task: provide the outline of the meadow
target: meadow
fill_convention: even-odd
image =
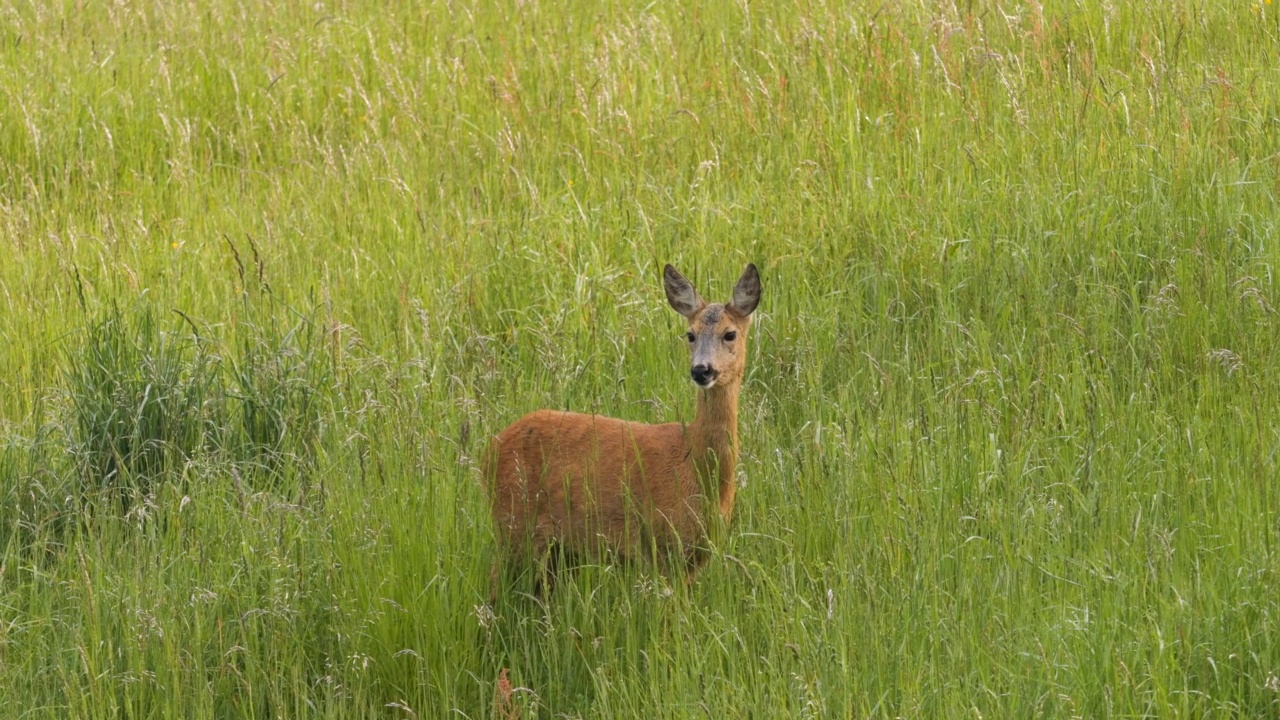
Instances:
[[[1269,0],[1141,2],[549,2],[545,0],[82,2],[0,0],[0,716],[8,718],[1280,718],[1280,286],[1280,7]],[[693,417],[683,320],[664,302],[662,263],[676,264],[711,299],[724,300],[745,263],[758,264],[764,282],[742,394],[740,487],[733,524],[692,587],[644,566],[588,565],[542,601],[511,587],[488,605],[494,541],[477,459],[488,437],[527,411],[547,406],[657,423]]]

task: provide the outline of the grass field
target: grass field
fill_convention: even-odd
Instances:
[[[1280,280],[1280,4],[1253,2],[682,3],[508,2],[0,2],[0,716],[8,718],[827,718],[1280,718]],[[487,606],[494,541],[476,461],[486,439],[527,410],[551,406],[654,422],[693,417],[681,318],[665,306],[661,263],[674,262],[711,298],[724,299],[747,261],[760,265],[764,286],[743,390],[741,488],[732,529],[692,588],[643,567],[585,567],[544,604],[513,591]]]

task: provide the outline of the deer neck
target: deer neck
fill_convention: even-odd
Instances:
[[[736,488],[735,468],[738,450],[738,430],[737,426],[739,383],[729,383],[722,385],[718,384],[708,390],[698,390],[696,415],[690,430],[692,456],[702,487],[709,489],[714,487],[718,492],[719,510],[725,520],[730,519]]]

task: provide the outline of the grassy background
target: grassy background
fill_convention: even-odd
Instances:
[[[1280,10],[1267,2],[1005,3],[596,3],[592,2],[284,3],[0,3],[0,561],[0,714],[9,717],[512,717],[508,703],[528,717],[1280,717],[1280,387],[1277,193],[1280,189]],[[640,568],[588,568],[544,606],[514,595],[486,607],[492,538],[474,459],[486,438],[525,411],[548,405],[653,422],[692,416],[679,317],[664,305],[658,272],[667,260],[721,299],[747,260],[759,263],[765,282],[743,394],[743,482],[733,531],[692,590]],[[513,695],[494,694],[499,669],[509,667]]]

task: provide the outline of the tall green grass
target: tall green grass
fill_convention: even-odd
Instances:
[[[76,348],[65,383],[74,421],[70,451],[77,459],[82,483],[89,492],[103,491],[128,505],[150,492],[154,483],[165,475],[181,475],[184,464],[192,460],[226,425],[226,414],[219,412],[213,360],[188,338],[161,332],[153,313],[144,309],[132,326],[118,308],[88,328],[82,346]]]
[[[1277,450],[1280,446],[1276,197],[1280,184],[1280,25],[1269,3],[717,3],[682,6],[581,3],[214,3],[0,4],[0,519],[0,715],[18,717],[1013,717],[1271,717],[1280,712]],[[475,462],[487,438],[527,410],[551,406],[657,423],[692,416],[679,318],[664,305],[658,271],[672,261],[709,297],[725,297],[745,261],[761,266],[764,284],[743,392],[741,490],[732,531],[691,589],[646,567],[585,567],[547,600],[506,591],[488,605],[492,538]]]

